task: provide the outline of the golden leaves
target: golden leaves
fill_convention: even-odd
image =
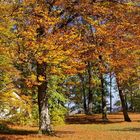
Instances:
[[[41,75],[39,75],[38,78],[39,81],[41,82],[45,81],[45,77]]]

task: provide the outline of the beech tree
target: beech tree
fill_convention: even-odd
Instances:
[[[102,103],[102,119],[107,121],[106,106],[105,81],[104,75],[112,73],[116,78],[125,121],[130,121],[126,108],[126,102],[124,96],[124,86],[134,74],[137,66],[138,55],[139,39],[139,25],[140,13],[139,8],[133,4],[122,1],[117,1],[109,0],[103,1],[89,0],[85,1],[69,0],[36,0],[10,1],[6,1],[1,1],[2,23],[0,30],[3,30],[0,36],[1,40],[1,50],[7,51],[8,55],[12,62],[12,66],[21,72],[21,84],[15,83],[20,90],[30,88],[32,93],[37,93],[38,97],[39,117],[39,129],[40,133],[51,133],[52,129],[49,111],[49,101],[51,92],[47,92],[51,84],[52,76],[56,75],[64,79],[70,76],[77,75],[77,79],[82,83],[72,86],[73,89],[77,88],[78,93],[82,91],[83,96],[79,95],[77,97],[83,98],[85,112],[88,114],[92,114],[93,110],[93,90],[99,91],[96,93],[101,93]]]
[[[63,73],[70,73],[74,70],[70,66],[66,67],[72,60],[72,55],[75,56],[74,49],[69,47],[75,44],[71,42],[78,41],[78,36],[75,31],[71,27],[71,32],[65,29],[61,29],[58,24],[59,23],[63,25],[65,22],[61,22],[60,17],[53,15],[52,7],[50,7],[52,3],[43,1],[23,1],[14,6],[17,6],[16,12],[14,12],[12,16],[14,17],[15,22],[15,28],[14,30],[17,34],[17,48],[14,53],[17,55],[16,60],[18,64],[22,65],[26,62],[29,62],[31,72],[27,75],[25,80],[26,84],[30,87],[34,86],[37,87],[38,98],[39,114],[39,127],[40,133],[48,133],[52,132],[48,105],[49,95],[47,94],[48,84],[48,80],[50,79],[46,76],[53,73],[58,73],[63,68]],[[71,59],[67,60],[71,54]]]

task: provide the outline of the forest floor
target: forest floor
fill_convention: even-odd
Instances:
[[[129,114],[132,120],[132,122],[124,122],[122,113],[118,113],[116,114],[112,114],[108,115],[109,121],[110,122],[103,123],[101,119],[101,115],[91,115],[93,116],[78,115],[72,116],[66,119],[67,123],[68,124],[54,127],[56,134],[53,136],[42,135],[44,136],[37,134],[38,127],[17,126],[13,126],[9,125],[9,131],[6,132],[0,131],[0,140],[140,140],[140,114],[132,113]]]

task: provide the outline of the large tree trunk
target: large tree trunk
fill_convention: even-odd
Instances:
[[[49,133],[51,132],[50,119],[49,113],[48,102],[48,97],[46,93],[47,89],[47,85],[46,72],[46,67],[47,67],[45,62],[44,62],[40,64],[38,62],[37,67],[37,75],[39,84],[38,87],[38,99],[39,115],[39,133]],[[43,78],[43,80],[42,80],[38,77],[42,76]]]
[[[108,121],[107,116],[107,112],[106,99],[106,95],[104,89],[104,81],[103,74],[100,75],[101,84],[101,88],[102,100],[102,117],[103,121]]]
[[[118,78],[117,81],[118,87],[120,99],[121,101],[122,107],[124,118],[125,121],[130,122],[131,122],[131,121],[128,114],[125,100],[125,95],[124,95],[119,83]]]
[[[92,89],[91,85],[92,86],[91,84],[92,76],[91,68],[91,64],[92,63],[88,62],[88,113],[90,116],[93,112],[93,100]]]

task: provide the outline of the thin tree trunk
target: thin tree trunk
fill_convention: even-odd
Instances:
[[[127,99],[127,94],[125,93],[124,92],[125,96],[124,94],[125,99],[126,109],[128,112],[128,108]]]
[[[83,102],[84,110],[85,114],[87,114],[87,110],[86,97],[85,89],[85,85],[83,85]]]
[[[106,95],[104,89],[104,79],[102,73],[100,76],[101,83],[101,87],[102,101],[102,117],[103,121],[108,121],[107,115],[107,111],[106,100]]]
[[[40,82],[38,86],[38,99],[39,115],[39,133],[43,134],[45,133],[49,133],[51,132],[50,119],[49,113],[48,102],[48,97],[46,93],[47,89],[46,71],[46,68],[47,66],[45,62],[41,63],[43,64],[39,64],[38,62],[37,67],[37,72],[38,82]],[[38,77],[43,76],[43,81]]]
[[[104,121],[108,121],[107,116],[107,111],[106,100],[106,96],[104,84],[104,79],[103,74],[101,70],[100,66],[99,64],[100,75],[101,85],[100,84],[101,88],[102,104],[102,120]],[[102,57],[102,55],[99,55],[99,59],[102,66],[104,63]]]
[[[131,97],[130,101],[131,99],[131,104],[130,109],[133,113],[134,109],[133,102],[133,92],[131,87],[131,92],[130,97],[131,95],[130,99]]]
[[[112,111],[112,77],[110,72],[110,114]]]
[[[87,109],[86,96],[85,89],[84,78],[82,78],[82,84],[83,96],[83,105],[85,114],[87,114]]]
[[[81,75],[83,74],[79,74],[80,80],[81,80],[82,88],[83,100],[83,104],[84,112],[86,115],[88,110],[87,107],[87,102],[86,97],[85,84],[84,76]]]
[[[93,112],[93,98],[91,85],[92,75],[91,68],[91,64],[92,63],[88,62],[88,113],[90,116]]]
[[[131,121],[128,114],[125,100],[125,97],[119,83],[118,78],[117,81],[119,93],[120,98],[122,106],[124,118],[125,121],[130,122],[131,122]]]
[[[121,101],[123,111],[124,119],[125,121],[130,122],[131,122],[130,117],[129,119],[128,113],[126,107],[126,105],[123,93],[121,89],[119,89],[119,94]]]

